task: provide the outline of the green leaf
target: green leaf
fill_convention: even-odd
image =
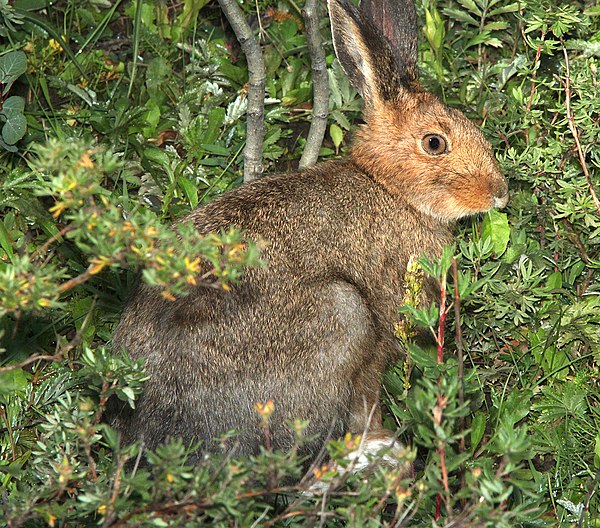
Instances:
[[[209,0],[183,0],[184,7],[177,20],[177,24],[174,29],[176,29],[177,37],[180,37],[186,34],[189,28],[196,22],[199,11],[207,4]]]
[[[12,394],[26,390],[28,381],[28,374],[22,369],[16,369],[0,373],[0,396]]]
[[[346,116],[345,114],[338,110],[335,110],[330,114],[339,126],[346,130],[350,130],[351,126],[351,124],[349,120]]]
[[[422,368],[433,368],[437,366],[437,353],[433,347],[423,348],[413,343],[408,343],[408,349],[410,356],[411,360],[417,365]]]
[[[497,16],[497,15],[506,13],[517,12],[521,7],[520,2],[516,2],[490,11],[488,16],[491,17]]]
[[[473,452],[476,450],[484,435],[486,426],[486,417],[484,413],[479,412],[474,415],[471,427],[471,451]]]
[[[200,147],[202,151],[210,154],[214,154],[220,156],[228,156],[231,154],[231,150],[227,148],[217,144],[201,144]]]
[[[330,136],[337,150],[340,146],[343,140],[343,133],[342,129],[336,124],[334,123],[330,125]]]
[[[595,441],[595,447],[594,454],[595,452],[594,463],[595,467],[600,467],[600,434],[599,432],[596,436]]]
[[[23,97],[18,96],[11,96],[6,99],[2,105],[2,113],[8,117],[6,118],[10,118],[10,115],[17,113],[23,113],[25,105]]]
[[[27,124],[26,119],[23,113],[24,106],[24,102],[23,98],[16,96],[10,96],[4,103],[0,115],[4,115],[6,122],[2,129],[2,139],[9,145],[13,145],[23,137],[27,129]]]
[[[494,209],[487,213],[484,219],[482,229],[482,240],[489,238],[493,244],[494,250],[497,256],[501,256],[503,254],[507,247],[510,236],[510,227],[508,223],[507,215]]]
[[[21,75],[26,72],[27,65],[27,61],[25,53],[21,51],[12,51],[0,57],[0,83],[5,85],[2,93],[6,94],[15,80]]]
[[[12,261],[14,257],[13,246],[13,242],[9,232],[6,227],[3,221],[0,221],[0,246],[5,252],[8,257]]]
[[[144,150],[144,157],[149,160],[158,165],[162,168],[166,170],[170,165],[171,161],[167,153],[163,150],[156,148],[149,148]]]
[[[483,16],[482,15],[482,12],[478,6],[477,6],[473,0],[458,0],[459,4],[460,4],[466,9],[473,13],[479,17]]]
[[[196,186],[188,179],[184,176],[179,176],[177,180],[178,185],[182,190],[189,202],[191,207],[194,208],[198,205],[199,198],[198,197],[198,190]]]
[[[598,6],[593,6],[588,8],[584,10],[584,14],[591,17],[594,16],[600,16],[600,5]]]
[[[546,283],[546,288],[552,290],[562,288],[562,274],[558,271],[556,271],[549,276]]]
[[[463,10],[451,8],[446,8],[443,12],[448,17],[464,23],[472,25],[477,27],[479,24],[477,20]]]
[[[209,111],[207,128],[200,140],[200,143],[207,144],[214,144],[218,138],[226,116],[225,108],[220,107],[215,107]]]

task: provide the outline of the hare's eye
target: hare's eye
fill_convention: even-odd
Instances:
[[[434,156],[444,154],[448,152],[447,142],[445,138],[440,135],[436,134],[429,134],[424,136],[422,140],[422,147],[427,154]]]

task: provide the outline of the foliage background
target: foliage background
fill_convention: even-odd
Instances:
[[[387,426],[398,430],[414,461],[411,475],[375,468],[368,478],[318,466],[296,487],[288,483],[303,470],[294,453],[273,453],[267,448],[253,461],[212,456],[194,468],[186,463],[186,447],[175,443],[148,455],[149,465],[138,466],[140,446],[119,447],[115,433],[101,420],[110,395],[133,402],[144,380],[143,367],[105,348],[138,269],[167,296],[181,295],[197,280],[216,281],[224,287],[249,265],[258,265],[258,250],[233,231],[198,240],[184,224],[176,234],[167,226],[195,207],[240,184],[245,133],[245,61],[215,1],[187,0],[180,3],[118,0],[17,1],[0,3],[1,142],[0,187],[0,463],[2,523],[12,526],[142,525],[287,526],[515,526],[600,525],[597,490],[600,471],[599,363],[600,359],[600,208],[595,193],[600,186],[598,55],[600,51],[600,7],[594,2],[483,0],[423,0],[417,3],[423,30],[420,52],[423,84],[482,125],[512,186],[508,210],[460,224],[455,253],[459,267],[452,273],[452,251],[438,263],[423,263],[424,271],[447,283],[447,320],[439,324],[439,307],[424,311],[404,307],[414,324],[446,330],[443,363],[437,364],[436,351],[409,343],[409,358],[386,375]],[[302,151],[311,104],[311,76],[301,13],[302,2],[257,0],[240,4],[261,40],[267,68],[265,170],[293,170]],[[333,57],[325,9],[321,21],[329,68],[331,113],[321,159],[344,153],[361,105]],[[354,438],[333,442],[329,451],[338,459],[357,443]],[[313,478],[331,483],[329,488],[302,494]],[[199,279],[200,255],[210,263],[210,271]],[[459,325],[451,301],[460,298]]]

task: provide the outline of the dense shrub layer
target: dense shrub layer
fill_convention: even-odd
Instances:
[[[320,464],[306,472],[296,454],[264,451],[250,460],[214,455],[193,466],[186,460],[190,447],[174,442],[151,453],[136,445],[119,448],[116,432],[101,421],[106,402],[111,395],[134,404],[144,380],[143,365],[109,352],[106,346],[137,273],[172,299],[200,279],[227,286],[249,266],[261,265],[258,250],[235,231],[198,239],[185,223],[172,232],[171,222],[242,181],[247,73],[243,56],[215,2],[192,0],[176,4],[138,1],[24,2],[0,5],[1,138],[0,143],[0,432],[1,519],[10,526],[148,525],[273,526],[467,526],[600,525],[597,485],[600,473],[600,276],[599,79],[600,9],[589,2],[485,0],[422,0],[418,5],[423,32],[420,54],[424,84],[482,125],[512,186],[509,208],[461,224],[457,242],[438,263],[422,262],[406,277],[412,286],[397,333],[406,344],[408,358],[385,376],[386,423],[409,447],[410,473],[380,468],[352,476],[331,464],[356,447],[359,438],[334,439]],[[300,1],[241,3],[253,28],[260,33],[267,69],[264,160],[267,171],[293,169],[303,149],[311,103],[311,74]],[[324,8],[321,21],[329,69],[331,113],[321,159],[334,157],[346,149],[361,103],[334,59]],[[412,307],[424,273],[436,277],[446,297],[426,311]],[[436,347],[421,347],[411,341],[419,325],[436,337]],[[200,256],[212,271],[199,279]],[[300,445],[305,424],[293,424]]]

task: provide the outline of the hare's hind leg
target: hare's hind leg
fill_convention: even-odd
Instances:
[[[361,369],[354,379],[354,387],[355,391],[351,406],[351,419],[349,431],[354,434],[361,435],[360,446],[346,457],[353,463],[348,468],[352,471],[361,471],[375,464],[393,468],[401,467],[407,470],[406,459],[406,448],[398,441],[393,433],[383,428],[380,402],[382,375],[388,363],[386,354],[382,351],[389,348],[390,344],[381,342],[373,355],[369,360],[368,368]]]
[[[354,394],[351,403],[351,419],[348,430],[355,434],[363,434],[369,431],[377,431],[382,429],[380,402],[382,378],[384,371],[388,367],[390,354],[386,351],[397,347],[397,343],[393,341],[389,343],[381,339],[369,352],[364,355],[362,364],[353,377]]]

